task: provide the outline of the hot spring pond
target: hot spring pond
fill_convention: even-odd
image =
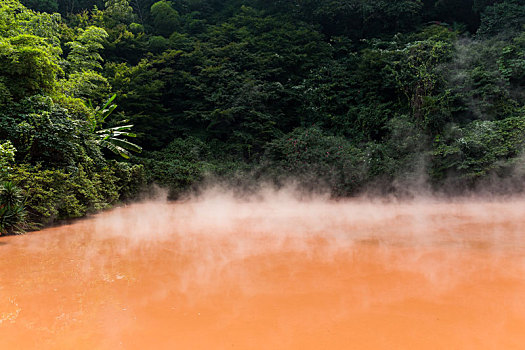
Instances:
[[[69,225],[47,229],[22,236],[0,237],[0,349],[411,349],[525,349],[525,200],[490,202],[486,201],[386,203],[357,200],[345,202],[318,200],[303,202],[278,194],[247,202],[218,194],[182,203],[148,202],[115,209]]]

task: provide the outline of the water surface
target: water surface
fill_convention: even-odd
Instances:
[[[21,236],[0,238],[0,349],[521,349],[525,348],[525,199],[501,202],[469,201],[454,203],[419,201],[413,203],[374,203],[367,201],[332,202],[321,200],[301,202],[276,193],[247,203],[219,194],[183,203],[142,203],[120,208],[71,224]]]

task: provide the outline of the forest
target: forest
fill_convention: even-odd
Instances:
[[[307,191],[325,191],[335,199],[367,193],[409,196],[414,192],[461,194],[485,191],[502,194],[523,192],[525,168],[525,0],[170,0],[2,0],[0,7],[0,234],[17,233],[64,219],[76,218],[133,199],[152,183],[168,189],[172,199],[210,183],[222,183],[244,190],[265,182],[280,187],[291,183]]]

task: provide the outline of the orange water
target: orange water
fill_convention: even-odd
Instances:
[[[0,349],[525,349],[525,201],[444,203],[424,201],[408,204],[386,204],[361,201],[338,203],[323,201],[300,202],[277,196],[247,203],[217,196],[185,203],[143,203],[113,210],[83,221],[22,236],[0,238]]]

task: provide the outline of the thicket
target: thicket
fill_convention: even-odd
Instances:
[[[104,154],[103,147],[112,141],[107,133],[118,141],[118,130],[94,128],[93,122],[101,112],[99,108],[93,108],[90,101],[99,102],[106,98],[110,88],[106,79],[100,74],[102,58],[98,52],[103,48],[102,43],[107,34],[104,29],[91,26],[85,29],[69,29],[57,14],[37,13],[27,9],[18,2],[9,0],[2,3],[0,10],[0,106],[0,228],[0,234],[19,233],[38,224],[47,224],[57,219],[74,218],[108,207],[124,196],[131,197],[139,188],[144,177],[142,166],[121,163]]]
[[[287,0],[160,0],[21,0],[5,0],[0,7],[0,166],[0,180],[10,181],[23,190],[29,215],[41,221],[78,216],[107,206],[123,197],[130,198],[147,181],[170,187],[173,197],[211,177],[218,179],[272,181],[280,185],[292,181],[310,189],[323,186],[335,196],[352,195],[373,187],[395,192],[415,183],[430,189],[472,190],[490,178],[512,179],[513,190],[522,190],[525,129],[525,4],[523,0],[419,0],[369,1],[353,0],[307,1]],[[121,154],[114,146],[128,147],[125,137],[133,135],[145,151],[125,161],[102,146]],[[96,129],[91,126],[102,115],[100,107],[115,93],[119,108]]]

